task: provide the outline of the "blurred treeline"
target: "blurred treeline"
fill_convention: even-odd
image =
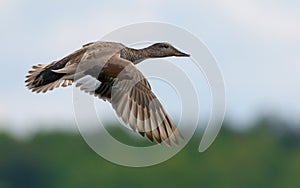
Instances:
[[[288,187],[300,187],[300,137],[297,131],[287,128],[287,123],[271,121],[267,119],[263,119],[255,123],[251,130],[240,132],[230,129],[228,125],[223,126],[217,138],[211,147],[203,153],[198,152],[198,145],[201,138],[199,134],[194,136],[191,142],[178,154],[166,162],[155,166],[144,168],[132,168],[115,165],[105,160],[92,151],[79,134],[69,133],[40,133],[27,140],[20,140],[3,133],[0,136],[0,188],[35,188],[60,187],[65,188],[70,187],[74,188],[81,187],[178,187],[226,187],[231,188],[236,187],[240,188],[267,187],[277,188]],[[113,134],[124,138],[124,131],[116,128]]]

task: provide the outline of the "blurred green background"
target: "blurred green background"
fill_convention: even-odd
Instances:
[[[235,187],[279,187],[299,187],[300,183],[299,173],[300,165],[300,137],[298,133],[290,129],[281,130],[279,126],[283,123],[269,118],[263,118],[256,122],[253,128],[247,131],[238,132],[224,125],[219,135],[211,147],[203,153],[196,151],[201,137],[197,133],[186,147],[171,159],[161,164],[145,168],[132,168],[120,166],[106,161],[91,150],[80,135],[74,133],[60,132],[49,132],[39,133],[27,139],[16,139],[9,135],[1,133],[0,138],[0,188],[36,187],[135,187],[226,187],[230,188]],[[112,134],[132,141],[136,137],[131,137],[113,125]]]

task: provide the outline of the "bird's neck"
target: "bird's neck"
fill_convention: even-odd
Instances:
[[[121,58],[123,58],[130,61],[134,64],[137,64],[146,59],[152,57],[151,54],[151,50],[150,52],[149,48],[137,49],[129,48],[125,48],[121,50]]]

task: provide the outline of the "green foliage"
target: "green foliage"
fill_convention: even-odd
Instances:
[[[223,128],[212,146],[202,154],[197,151],[200,138],[196,136],[181,152],[166,162],[155,166],[144,168],[132,168],[115,165],[103,159],[91,150],[80,135],[61,133],[41,133],[28,141],[18,141],[4,134],[0,135],[0,188],[41,187],[45,188],[50,187],[162,187],[241,187],[245,188],[249,187],[300,187],[300,137],[296,134],[284,133],[277,131],[267,122],[258,122],[259,126],[248,132],[239,133]],[[110,130],[115,137],[137,144],[136,140],[119,130]]]

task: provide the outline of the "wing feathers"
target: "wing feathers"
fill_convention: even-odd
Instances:
[[[119,117],[135,131],[139,132],[142,136],[146,136],[151,141],[155,140],[158,143],[164,142],[167,145],[171,145],[171,143],[178,144],[177,138],[183,138],[170,117],[166,112],[160,102],[152,91],[149,83],[140,71],[130,62],[121,58],[119,52],[112,56],[106,54],[104,59],[110,57],[107,62],[104,62],[105,65],[97,66],[97,63],[93,63],[86,69],[76,72],[79,62],[84,58],[93,62],[97,60],[93,50],[86,50],[90,46],[94,44],[88,44],[84,46],[85,49],[77,51],[61,60],[48,65],[40,65],[33,66],[26,78],[27,87],[34,92],[46,92],[60,86],[66,87],[72,84],[75,79],[77,87],[86,92],[105,100],[109,101]]]

